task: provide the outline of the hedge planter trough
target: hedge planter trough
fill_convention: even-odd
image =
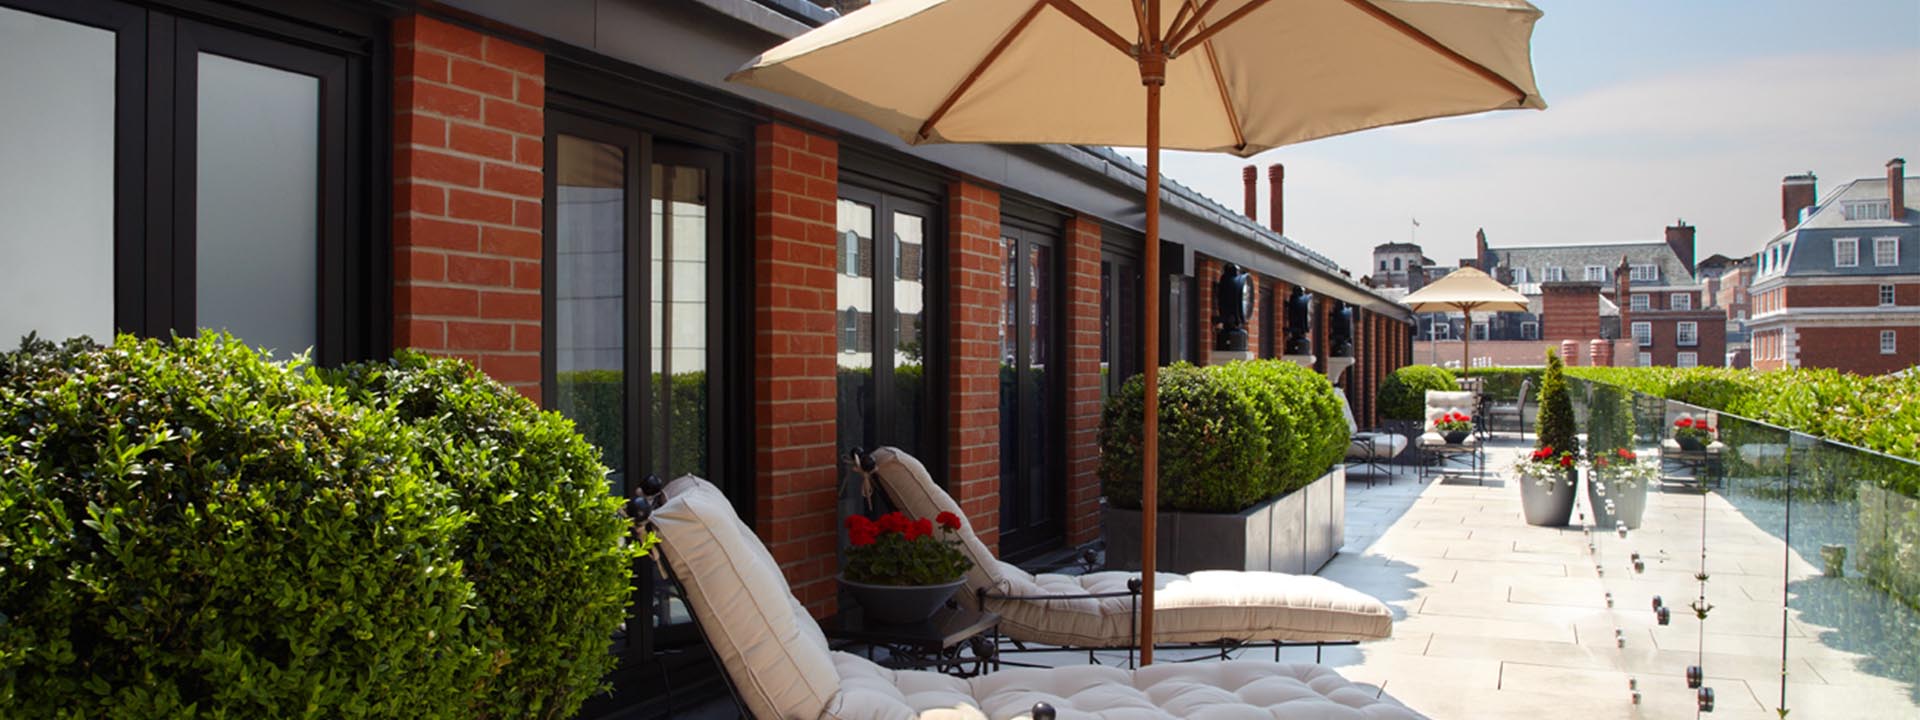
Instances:
[[[1332,559],[1344,542],[1344,468],[1337,466],[1307,486],[1236,513],[1160,512],[1157,545],[1157,570],[1184,573],[1206,570],[1252,570],[1311,575]],[[1141,511],[1109,507],[1105,508],[1106,568],[1114,570],[1140,570]]]

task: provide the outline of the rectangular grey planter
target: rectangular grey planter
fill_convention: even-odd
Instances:
[[[1187,574],[1199,570],[1259,570],[1311,575],[1331,560],[1344,542],[1344,468],[1338,465],[1308,486],[1237,513],[1160,512],[1156,542],[1157,570]],[[1141,511],[1108,507],[1104,511],[1107,568],[1114,570],[1140,570]]]

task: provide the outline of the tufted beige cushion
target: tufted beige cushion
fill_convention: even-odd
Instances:
[[[1302,642],[1380,639],[1391,636],[1391,611],[1378,599],[1324,578],[1271,572],[1203,571],[1188,575],[1156,573],[1156,643],[1205,642],[1230,639],[1246,642],[1278,640]],[[988,600],[986,608],[1002,616],[1001,632],[1024,642],[1089,647],[1123,647],[1132,643],[1135,612],[1131,596],[1113,598],[1048,600]],[[1075,595],[1126,591],[1126,583],[1138,573],[1100,572],[1083,575],[1032,574],[996,559],[973,534],[965,516],[961,515],[970,558],[991,571],[969,574],[969,589],[987,587],[993,593],[1012,596]],[[892,447],[873,451],[877,478],[888,496],[911,515],[932,517],[942,510],[958,512],[957,502],[931,481],[923,466],[909,455]],[[972,604],[973,593],[961,593],[961,600]]]
[[[826,640],[819,627],[792,594],[776,562],[752,531],[741,521],[728,500],[715,486],[700,478],[686,475],[665,487],[666,500],[652,515],[652,525],[662,541],[658,547],[686,590],[686,598],[717,658],[728,672],[745,705],[757,718],[812,718],[820,716],[841,687]]]
[[[1103,719],[1152,720],[1186,718],[1201,720],[1251,719],[1350,720],[1414,720],[1423,717],[1389,699],[1381,699],[1375,689],[1352,684],[1325,666],[1242,661],[1162,664],[1134,671],[1098,666],[1004,670],[965,681],[925,672],[888,670],[856,656],[836,652],[834,662],[845,689],[832,717],[848,720],[1025,720],[1034,703],[1043,701],[1053,705],[1062,720]]]
[[[1425,422],[1424,431],[1417,441],[1420,446],[1441,445],[1447,444],[1442,436],[1433,430],[1434,424],[1438,419],[1448,414],[1456,412],[1472,415],[1475,411],[1476,397],[1472,391],[1441,391],[1427,390],[1425,397]],[[1473,445],[1478,443],[1478,438],[1470,435],[1461,445]]]
[[[1397,456],[1406,448],[1407,442],[1406,437],[1396,433],[1372,432],[1360,432],[1344,393],[1337,393],[1336,397],[1340,403],[1345,421],[1350,433],[1350,445],[1345,457],[1364,459],[1370,458],[1385,459]]]

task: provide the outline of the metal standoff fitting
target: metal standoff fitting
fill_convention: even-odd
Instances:
[[[1056,720],[1056,710],[1049,704],[1045,702],[1036,702],[1030,711],[1032,720]]]
[[[651,503],[643,496],[635,496],[628,501],[626,507],[629,517],[634,524],[635,533],[645,534],[643,527],[649,519],[653,508]]]
[[[664,491],[665,482],[657,475],[649,473],[642,478],[639,484],[639,488],[642,493],[649,496],[658,495]]]
[[[1658,625],[1665,626],[1670,625],[1671,619],[1671,613],[1669,608],[1662,606],[1655,609],[1657,621]]]
[[[1637,677],[1629,676],[1628,686],[1630,690],[1638,690],[1638,684]]]
[[[1697,693],[1697,697],[1698,707],[1701,712],[1712,712],[1714,708],[1714,693],[1712,687],[1700,687]]]
[[[1616,523],[1616,530],[1618,537],[1625,539],[1629,533],[1629,528],[1622,522]]]
[[[1651,606],[1652,604],[1653,609],[1657,610],[1664,607],[1663,597],[1656,595],[1652,597]]]
[[[1606,606],[1610,608],[1614,607],[1614,600],[1612,592],[1605,592],[1605,598]]]
[[[1645,569],[1645,561],[1637,552],[1632,554],[1632,565],[1636,573],[1644,573]]]
[[[1636,705],[1640,705],[1642,701],[1642,694],[1636,690],[1630,693],[1631,699],[1631,704]]]
[[[1626,643],[1625,633],[1623,629],[1616,628],[1615,634],[1617,647],[1624,648]]]
[[[1686,668],[1685,673],[1685,677],[1688,688],[1692,689],[1702,687],[1704,675],[1701,666],[1693,665]]]

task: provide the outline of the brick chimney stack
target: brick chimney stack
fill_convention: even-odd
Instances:
[[[1789,230],[1799,224],[1800,211],[1815,204],[1817,200],[1816,188],[1817,178],[1811,171],[1805,174],[1785,176],[1782,182],[1782,214],[1784,229]]]
[[[1283,191],[1284,175],[1284,164],[1276,163],[1268,167],[1271,218],[1270,227],[1277,234],[1284,235]]]
[[[1618,309],[1618,337],[1630,337],[1631,329],[1630,308],[1631,304],[1630,287],[1631,266],[1627,255],[1623,254],[1619,263],[1614,270],[1614,301]]]
[[[1250,164],[1243,167],[1243,177],[1244,193],[1243,204],[1245,216],[1250,220],[1257,222],[1258,218],[1257,205],[1257,193],[1258,177],[1257,166]]]
[[[1696,253],[1696,229],[1688,224],[1682,219],[1677,219],[1676,224],[1665,229],[1666,242],[1679,258],[1690,274],[1695,273]]]
[[[1891,219],[1897,221],[1903,220],[1906,213],[1904,194],[1904,159],[1896,157],[1889,161],[1886,166]]]

